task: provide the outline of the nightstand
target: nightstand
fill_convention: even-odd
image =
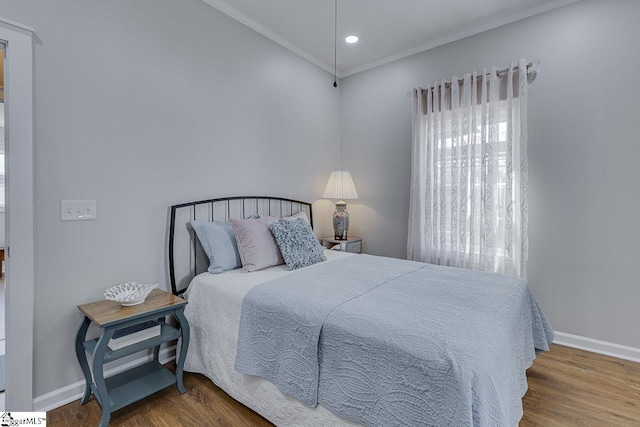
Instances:
[[[357,253],[362,253],[362,237],[352,236],[347,239],[343,240],[338,240],[331,237],[325,237],[320,239],[322,245],[326,248],[332,248],[336,245],[339,245],[339,250],[344,252]]]
[[[178,390],[182,393],[186,392],[183,382],[183,369],[190,336],[189,326],[183,312],[187,301],[165,291],[154,289],[141,305],[126,307],[117,302],[105,300],[77,306],[84,315],[84,319],[76,335],[76,354],[85,378],[85,392],[80,404],[87,404],[92,392],[103,409],[99,427],[107,427],[112,412],[150,395],[173,384],[177,384]],[[157,321],[161,327],[161,335],[112,351],[107,345],[116,330],[145,322],[150,320]],[[153,360],[106,379],[103,374],[103,364],[153,347]],[[177,357],[175,375],[168,369],[162,366],[158,360],[160,344],[181,338],[180,353]],[[87,329],[92,321],[101,329],[101,335],[98,339],[86,340]],[[173,315],[177,321],[177,328],[165,322],[167,315]],[[93,355],[91,370],[87,360],[86,352]]]

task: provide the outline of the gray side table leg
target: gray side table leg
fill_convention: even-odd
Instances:
[[[115,327],[107,327],[98,341],[93,353],[93,372],[96,390],[98,399],[102,407],[102,414],[99,427],[107,427],[110,417],[111,412],[110,401],[104,378],[103,369],[103,364],[105,352],[109,341],[112,337],[115,331]]]
[[[183,383],[183,369],[190,338],[190,327],[183,313],[184,307],[181,307],[175,311],[175,315],[178,321],[182,335],[181,337],[182,341],[180,347],[180,354],[179,352],[176,368],[177,385],[180,392],[185,394],[186,390]]]
[[[159,360],[160,345],[153,347],[153,360],[157,362],[158,363],[160,363]],[[158,322],[162,322],[165,321],[165,317],[161,317],[157,319]]]
[[[85,379],[85,391],[81,403],[83,405],[87,403],[91,395],[91,391],[92,377],[89,368],[85,349],[83,345],[86,338],[86,333],[91,322],[89,318],[85,316],[81,325],[77,332],[75,344],[76,355],[84,375]]]

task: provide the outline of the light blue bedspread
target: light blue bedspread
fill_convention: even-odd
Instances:
[[[255,287],[245,297],[243,302],[235,369],[240,372],[269,379],[283,392],[314,407],[318,402],[340,415],[369,426],[516,426],[522,415],[522,398],[527,388],[525,372],[535,357],[536,350],[548,350],[554,333],[525,283],[512,277],[375,256],[359,255],[313,266],[290,275]]]

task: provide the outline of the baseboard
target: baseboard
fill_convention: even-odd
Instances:
[[[33,411],[44,412],[51,410],[80,399],[83,396],[85,388],[85,381],[83,380],[34,398],[33,403]],[[152,355],[148,354],[115,366],[104,371],[105,378],[112,376],[124,371],[152,360]],[[160,363],[164,364],[169,362],[175,360],[176,346],[174,345],[161,350],[159,356]]]
[[[555,336],[554,343],[565,346],[579,349],[622,359],[640,363],[640,348],[631,347],[590,338],[580,336],[561,332],[555,332]]]

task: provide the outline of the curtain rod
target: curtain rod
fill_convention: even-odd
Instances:
[[[540,65],[539,59],[535,59],[527,64],[527,73],[538,69]],[[499,78],[506,74],[510,68],[504,68],[496,70],[496,76]],[[478,75],[478,77],[487,77],[491,76],[494,72],[489,72],[485,74]],[[458,85],[464,85],[464,79],[458,79]],[[445,82],[445,88],[451,87],[452,82]],[[407,93],[408,96],[411,96],[413,90],[409,90]],[[517,65],[512,68],[515,70],[519,70],[519,66]],[[430,86],[429,89],[434,90],[436,86]],[[427,89],[421,88],[422,91],[425,91]]]

